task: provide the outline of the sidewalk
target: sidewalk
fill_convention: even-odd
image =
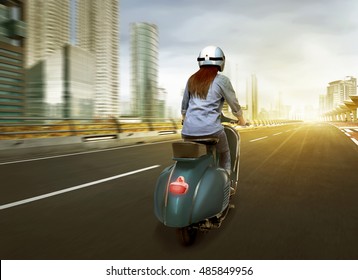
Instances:
[[[24,160],[33,158],[44,157],[53,157],[65,154],[93,152],[97,150],[114,149],[127,146],[131,146],[141,144],[148,144],[157,142],[179,140],[181,135],[177,133],[175,134],[153,136],[131,137],[120,139],[116,139],[103,141],[93,142],[70,143],[66,144],[53,142],[51,145],[36,146],[30,147],[18,147],[19,145],[14,144],[13,148],[1,149],[0,147],[0,164],[9,161]]]
[[[358,146],[358,123],[356,122],[328,122],[331,124],[335,126],[339,129],[348,137]]]
[[[347,122],[349,121],[345,122],[341,121],[342,122],[327,122],[329,123],[340,128],[353,127],[358,127],[358,122]]]

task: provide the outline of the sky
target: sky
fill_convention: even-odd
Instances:
[[[259,107],[272,108],[280,93],[283,103],[296,107],[309,105],[318,108],[319,94],[326,94],[326,88],[329,82],[343,79],[347,76],[358,77],[358,0],[223,0],[219,1],[207,0],[120,0],[120,63],[121,95],[124,99],[129,97],[130,47],[130,22],[146,22],[158,25],[159,35],[159,86],[165,88],[172,102],[177,102],[189,76],[198,70],[197,57],[202,48],[208,45],[215,45],[222,48],[226,57],[225,75],[230,78],[241,104],[246,105],[246,80],[254,73],[258,79]]]

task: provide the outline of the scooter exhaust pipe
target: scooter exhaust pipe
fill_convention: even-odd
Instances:
[[[236,208],[235,207],[235,205],[231,204],[229,204],[227,208],[221,214],[221,215],[208,219],[199,224],[198,229],[202,230],[203,231],[207,231],[212,229],[216,229],[220,228],[221,225],[223,220],[225,219],[230,209]]]

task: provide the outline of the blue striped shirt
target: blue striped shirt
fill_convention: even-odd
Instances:
[[[242,115],[242,111],[229,78],[221,74],[217,74],[210,87],[206,99],[202,99],[195,97],[191,94],[189,94],[187,83],[182,101],[181,113],[185,116],[182,131],[182,135],[193,136],[200,136],[211,135],[223,130],[223,127],[220,120],[221,111],[225,100],[226,100],[231,109],[233,114],[238,117]]]

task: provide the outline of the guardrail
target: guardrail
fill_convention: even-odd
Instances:
[[[181,127],[180,120],[170,119],[162,119],[154,118],[142,120],[135,118],[96,118],[92,119],[80,118],[67,118],[63,119],[57,118],[25,117],[0,117],[0,140],[15,140],[31,138],[45,138],[58,137],[79,136],[83,137],[94,136],[99,136],[104,137],[107,135],[116,135],[120,133],[146,132],[157,131],[160,133],[168,133],[175,131]]]
[[[160,134],[169,134],[181,128],[181,120],[177,119],[159,118],[147,118],[144,120],[137,118],[95,118],[91,119],[85,118],[53,118],[31,117],[0,117],[0,140],[18,140],[32,138],[48,138],[59,137],[80,136],[84,139],[97,136],[102,137],[112,136],[114,138],[119,134],[125,133],[150,132],[157,132]],[[297,122],[297,120],[255,120],[250,123],[252,127],[285,124],[293,122]]]
[[[58,147],[61,151],[64,144],[75,144],[73,145],[66,145],[66,149],[87,149],[92,148],[117,146],[176,139],[180,138],[181,120],[177,119],[163,119],[155,118],[142,120],[138,118],[96,118],[92,119],[80,118],[74,118],[62,119],[58,118],[4,117],[0,117],[0,150],[3,157],[6,150],[10,153],[16,150],[24,151],[24,148],[30,148],[39,147],[44,148],[48,147],[54,150]],[[298,121],[282,120],[259,120],[251,122],[250,128],[256,129],[258,127],[268,127],[272,125],[282,125]],[[239,129],[248,129],[248,127],[240,127]]]
[[[277,120],[253,120],[251,123],[251,125],[255,127],[262,126],[266,126],[279,125],[293,123],[302,122],[302,120],[292,120],[281,119]]]

